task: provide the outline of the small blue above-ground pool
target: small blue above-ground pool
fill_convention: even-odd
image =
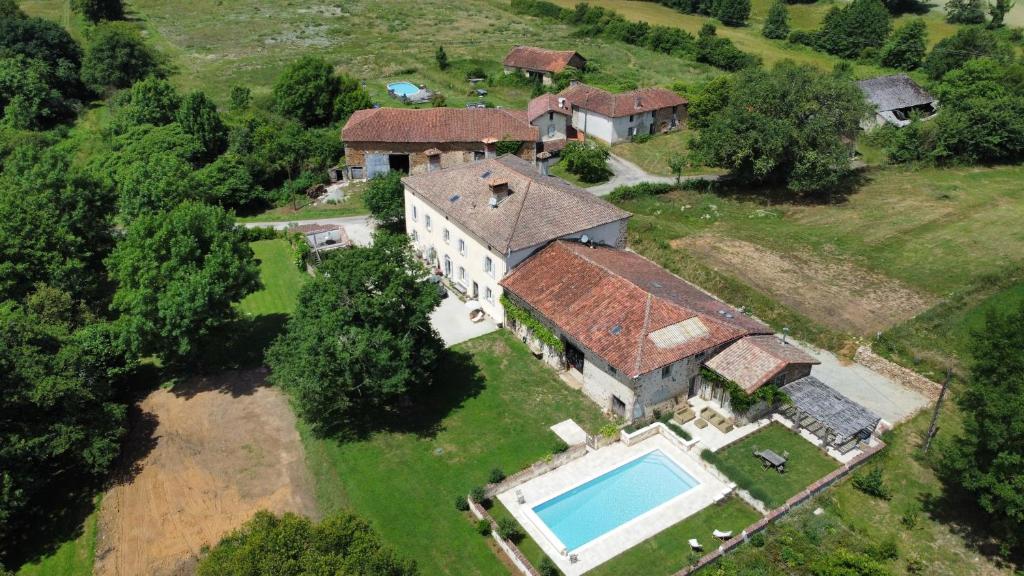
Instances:
[[[690,490],[700,484],[660,450],[654,450],[537,506],[532,509],[569,551],[574,550],[639,516]]]
[[[387,84],[387,88],[390,93],[399,98],[412,96],[420,91],[419,87],[409,82],[402,81],[400,82],[391,83]]]

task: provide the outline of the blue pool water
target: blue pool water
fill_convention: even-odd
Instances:
[[[535,507],[534,511],[569,550],[573,550],[693,488],[699,483],[659,450],[655,450]]]
[[[394,83],[391,83],[387,85],[388,90],[392,92],[397,96],[410,96],[420,91],[419,87],[409,82],[398,82]]]

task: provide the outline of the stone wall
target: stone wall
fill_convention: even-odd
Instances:
[[[931,400],[937,400],[941,389],[941,385],[909,369],[888,360],[876,354],[868,346],[862,346],[857,349],[854,358],[856,362],[900,384],[905,387],[920,393]]]
[[[512,489],[521,484],[554,470],[579,458],[587,453],[586,445],[578,445],[571,447],[562,453],[554,454],[550,459],[538,461],[529,467],[507,477],[501,483],[489,484],[485,487],[485,493],[488,498],[493,498],[498,494]]]
[[[441,151],[441,169],[473,161],[475,157],[486,152],[483,142],[449,142],[445,143],[387,142],[345,142],[345,165],[351,167],[355,166],[364,167],[366,154],[409,154],[410,174],[427,172],[428,159],[424,151],[435,148]],[[535,142],[524,142],[517,154],[521,158],[534,162]]]
[[[526,576],[539,576],[539,572],[534,568],[530,562],[517,546],[512,542],[504,539],[499,536],[497,530],[497,525],[486,509],[467,498],[471,513],[479,520],[487,520],[491,527],[491,536],[515,568],[522,574]]]

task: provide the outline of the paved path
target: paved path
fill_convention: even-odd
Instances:
[[[666,183],[675,183],[675,177],[654,175],[647,172],[634,163],[614,154],[609,154],[608,165],[614,176],[607,182],[586,189],[592,193],[599,196],[607,195],[618,186],[633,185],[643,182]],[[719,175],[696,175],[683,177],[682,180],[692,180],[696,179],[709,180],[717,180]]]
[[[439,334],[447,347],[451,347],[457,344],[497,330],[497,325],[489,316],[476,324],[469,319],[469,310],[462,301],[454,293],[449,293],[448,297],[443,300],[438,308],[433,311],[430,316],[431,324]]]
[[[355,216],[328,218],[266,222],[246,222],[242,224],[247,228],[272,228],[280,230],[296,225],[311,224],[338,224],[344,227],[349,238],[357,245],[366,246],[371,244],[373,231],[376,225],[369,216]]]

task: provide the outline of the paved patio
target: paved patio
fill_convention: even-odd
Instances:
[[[586,431],[579,426],[573,419],[568,419],[549,427],[552,431],[570,446],[585,444],[587,435]]]
[[[831,353],[791,339],[790,341],[819,360],[821,364],[813,367],[811,374],[836,391],[873,412],[889,423],[894,424],[904,421],[929,404],[928,398],[862,365],[841,360]]]
[[[469,312],[463,301],[450,292],[448,297],[443,300],[440,306],[431,313],[431,324],[438,332],[447,347],[451,347],[462,342],[490,333],[498,329],[496,323],[489,317],[485,317],[482,321],[474,323],[469,318]]]
[[[498,499],[509,511],[566,576],[578,576],[703,509],[712,504],[732,488],[715,477],[693,456],[660,434],[628,446],[619,442],[592,452],[559,468],[497,495]],[[535,513],[533,507],[656,449],[660,450],[700,483],[696,486],[663,504],[619,526],[572,551],[578,558],[574,564],[559,540]],[[516,491],[522,493],[524,504],[518,502]],[[680,553],[686,550],[686,542],[680,542]]]

